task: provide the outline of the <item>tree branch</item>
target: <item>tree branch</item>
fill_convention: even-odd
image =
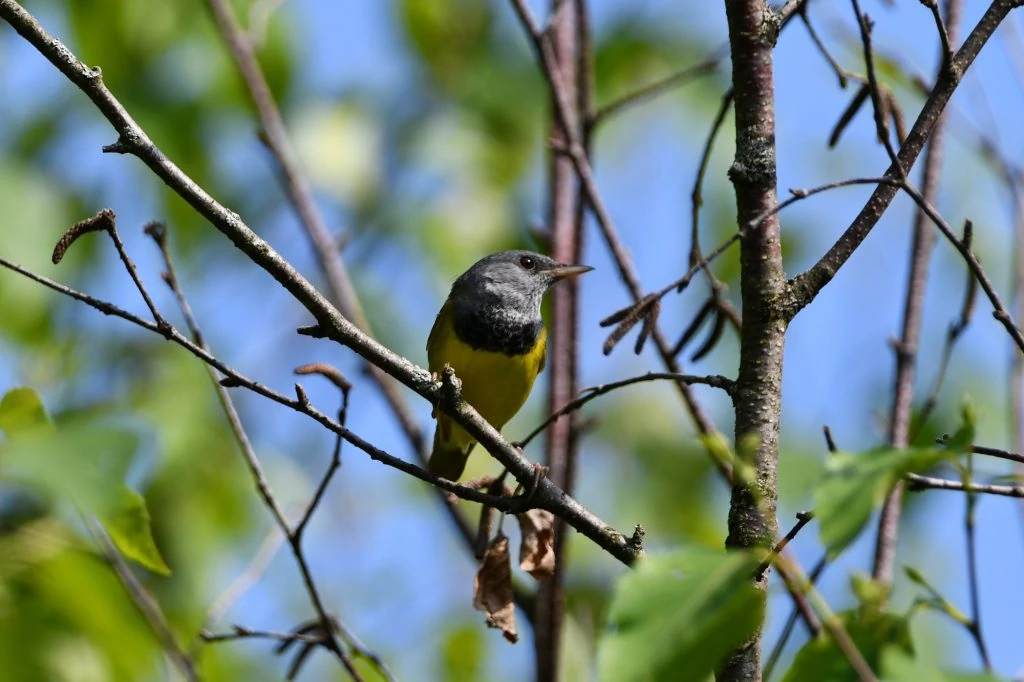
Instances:
[[[118,142],[106,147],[107,151],[132,154],[138,158],[255,263],[273,277],[307,309],[317,321],[315,333],[344,345],[400,381],[424,398],[434,403],[463,427],[525,486],[530,486],[535,476],[534,466],[512,446],[468,404],[444,391],[428,372],[388,349],[367,335],[335,309],[326,298],[287,261],[245,224],[238,215],[222,206],[166,157],[103,84],[99,71],[86,66],[61,42],[46,32],[34,17],[13,0],[0,0],[0,16],[89,97],[119,135]],[[532,503],[555,514],[607,549],[619,560],[629,564],[642,552],[623,534],[606,525],[545,477],[534,492]],[[424,480],[441,485],[440,478],[435,481],[423,470],[384,453],[321,414],[316,419],[377,459],[391,458],[392,464]],[[111,305],[99,302],[105,312],[111,312]]]
[[[966,72],[985,44],[1010,11],[1021,4],[1020,0],[994,0],[950,63],[950,67],[941,75],[916,120],[897,156],[900,167],[907,171],[911,169],[930,135],[941,113]],[[897,193],[899,188],[888,185],[879,185],[854,221],[832,247],[812,268],[790,280],[788,286],[787,317],[791,318],[812,301],[831,280],[877,223]],[[885,175],[895,178],[899,178],[899,169],[891,163]]]
[[[198,682],[200,678],[192,661],[179,644],[156,600],[149,594],[138,580],[101,525],[85,519],[87,526],[99,545],[105,559],[114,571],[136,608],[146,621],[157,638],[171,662],[176,666],[187,681]]]
[[[591,105],[580,100],[589,95],[589,88],[581,90],[580,53],[578,22],[585,20],[586,7],[584,0],[552,0],[548,33],[560,78],[571,110],[565,119],[553,113],[549,122],[550,138],[559,142],[582,138],[585,113]],[[550,411],[568,401],[578,392],[578,371],[579,281],[570,279],[551,292],[551,324],[548,353],[549,377],[548,405]],[[538,583],[533,634],[537,682],[555,682],[558,676],[565,605],[564,585],[567,556],[565,550],[565,524],[557,521],[552,528],[555,565],[553,574]],[[549,151],[548,221],[552,257],[561,262],[572,263],[579,262],[582,252],[583,221],[577,219],[580,204],[579,185],[571,159]],[[545,461],[550,479],[569,494],[574,486],[580,434],[575,419],[569,417],[548,430],[545,447]]]
[[[691,385],[700,384],[722,389],[731,395],[734,389],[734,381],[718,375],[704,376],[670,373],[672,372],[649,372],[643,375],[582,389],[580,395],[549,415],[543,422],[536,427],[524,438],[516,443],[519,447],[523,448],[540,433],[563,416],[579,410],[586,404],[600,396],[623,387],[638,383],[659,380],[669,380],[686,383]]]
[[[771,548],[778,533],[776,514],[778,445],[781,408],[782,366],[786,321],[780,317],[778,302],[786,284],[782,263],[780,224],[775,214],[758,221],[755,228],[743,231],[740,243],[741,285],[743,326],[741,331],[739,369],[734,392],[736,444],[755,441],[748,456],[751,474],[733,479],[726,546],[740,548],[762,547]],[[738,225],[745,226],[777,205],[773,55],[774,37],[767,35],[766,22],[772,17],[763,0],[726,0],[726,9],[731,49],[735,120],[735,157],[729,171],[736,199]],[[721,682],[761,680],[761,633],[759,629],[724,661],[716,678]],[[766,599],[767,575],[753,577],[762,599]]]
[[[895,349],[895,373],[889,437],[890,444],[895,448],[906,448],[910,443],[910,435],[917,356],[931,256],[937,236],[929,225],[927,213],[920,206],[914,216],[913,236],[901,335]],[[879,521],[872,574],[874,580],[887,584],[892,582],[898,542],[903,486],[898,482],[888,494],[884,502]],[[942,111],[936,119],[928,144],[921,180],[922,196],[926,202],[934,204],[938,198],[944,152],[947,112]],[[949,22],[948,34],[933,0],[931,5],[943,39],[943,48],[938,77],[949,67],[952,54],[949,47],[951,34],[955,41],[962,14],[962,0],[948,0],[946,5]]]
[[[914,491],[929,489],[957,491],[964,491],[968,490],[974,493],[988,494],[1018,498],[1024,498],[1024,485],[1009,485],[981,484],[977,483],[965,484],[961,481],[956,481],[915,474],[908,474],[905,479],[907,481],[909,490]]]

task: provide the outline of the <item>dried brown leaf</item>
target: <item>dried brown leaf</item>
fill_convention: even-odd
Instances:
[[[520,548],[520,568],[535,578],[540,579],[550,577],[554,572],[556,564],[556,559],[553,542],[553,535],[554,515],[549,511],[538,509],[533,509],[517,515],[522,537]]]
[[[508,537],[499,534],[488,547],[474,581],[474,608],[485,613],[487,626],[501,629],[504,638],[514,644],[518,639],[515,623],[515,607],[514,603]]]

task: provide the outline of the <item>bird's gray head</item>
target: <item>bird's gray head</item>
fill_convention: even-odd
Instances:
[[[566,265],[543,255],[523,250],[513,250],[493,254],[480,260],[458,278],[452,287],[451,298],[457,305],[475,308],[481,306],[500,309],[530,320],[539,320],[541,303],[544,294],[554,284],[562,279],[592,270],[590,266]]]

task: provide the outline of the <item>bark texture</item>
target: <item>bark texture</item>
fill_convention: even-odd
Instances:
[[[770,547],[777,532],[776,507],[776,479],[784,340],[787,322],[781,303],[786,289],[777,216],[773,216],[746,230],[741,241],[741,282],[743,326],[741,334],[740,361],[735,396],[735,432],[737,453],[746,465],[735,466],[728,526],[728,548]],[[736,156],[729,172],[736,193],[738,224],[743,227],[776,206],[776,163],[772,48],[778,29],[778,19],[762,0],[726,0],[732,59],[732,77],[735,100]],[[761,680],[759,633],[730,655],[718,673],[718,681]],[[764,595],[767,572],[756,582]]]

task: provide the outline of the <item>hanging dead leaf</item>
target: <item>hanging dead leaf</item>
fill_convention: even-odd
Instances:
[[[473,604],[476,609],[484,612],[488,626],[501,629],[503,635],[508,642],[515,643],[518,639],[515,624],[515,610],[511,577],[511,568],[509,552],[509,542],[506,536],[499,534],[488,547],[474,581],[474,595]]]
[[[519,521],[522,538],[520,549],[520,568],[528,573],[536,579],[547,578],[554,574],[555,566],[555,555],[553,543],[553,533],[554,517],[551,512],[539,509],[533,509],[517,515]]]

